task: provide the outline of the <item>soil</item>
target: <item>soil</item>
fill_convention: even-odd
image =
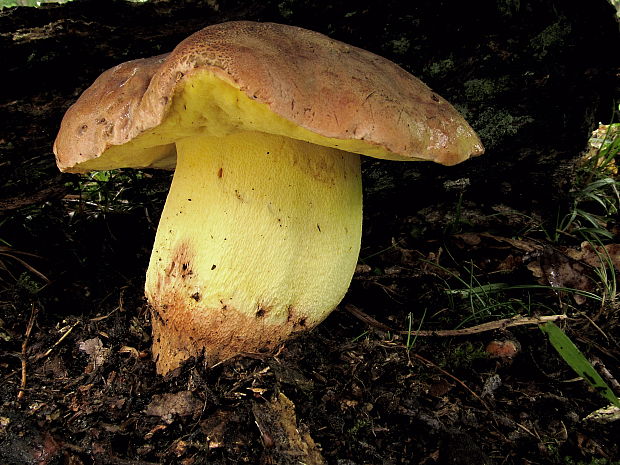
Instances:
[[[588,2],[484,1],[474,11],[468,2],[344,2],[325,5],[321,2],[269,1],[262,3],[207,1],[134,3],[93,1],[0,11],[0,40],[9,84],[0,88],[0,349],[0,463],[50,465],[247,464],[620,464],[620,421],[604,423],[588,415],[609,403],[571,370],[535,324],[508,325],[511,316],[552,316],[617,392],[620,354],[617,301],[585,298],[561,290],[570,287],[601,296],[604,292],[593,251],[573,234],[553,238],[556,219],[565,213],[578,179],[577,163],[597,122],[612,119],[618,64],[611,51],[619,38],[614,9],[603,0]],[[157,172],[119,172],[95,180],[57,173],[51,148],[62,113],[101,71],[123,60],[161,53],[201,26],[230,19],[266,20],[303,26],[386,56],[421,78],[460,109],[480,134],[488,153],[455,168],[365,161],[365,210],[362,255],[350,289],[340,306],[316,329],[287,342],[274,354],[246,354],[207,369],[202,360],[191,360],[168,377],[157,376],[151,356],[150,316],[143,296],[144,272],[171,175]],[[612,244],[618,244],[619,227],[612,219],[605,224]]]

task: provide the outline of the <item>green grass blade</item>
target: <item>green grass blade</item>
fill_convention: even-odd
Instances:
[[[581,191],[584,193],[589,193],[593,191],[598,191],[605,187],[610,185],[614,185],[616,182],[613,178],[609,177],[605,177],[592,182],[588,185]]]
[[[572,341],[558,326],[551,322],[548,322],[539,326],[542,331],[548,336],[550,342],[560,355],[572,369],[592,386],[594,390],[614,405],[620,408],[620,401],[599,374]]]

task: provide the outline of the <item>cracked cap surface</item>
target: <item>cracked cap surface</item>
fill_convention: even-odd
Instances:
[[[81,169],[81,164],[100,157],[111,148],[125,144],[153,130],[169,118],[174,98],[182,87],[201,71],[207,71],[271,112],[312,135],[304,139],[367,155],[396,160],[427,160],[446,165],[452,165],[484,152],[483,146],[473,130],[454,107],[419,80],[390,61],[372,53],[343,43],[316,32],[280,24],[239,21],[219,24],[204,28],[184,40],[169,54],[126,62],[103,73],[66,113],[54,146],[58,167],[64,171],[88,171],[88,163]],[[149,167],[173,168],[176,154],[173,140],[162,140],[161,144],[151,143],[136,150],[148,151]],[[108,169],[133,165],[123,158],[110,157]]]

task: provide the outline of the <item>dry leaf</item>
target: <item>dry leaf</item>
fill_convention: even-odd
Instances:
[[[167,393],[160,395],[154,395],[152,400],[145,410],[145,413],[148,415],[161,417],[167,423],[173,423],[173,416],[197,416],[202,411],[202,403],[194,397],[190,391],[181,391],[176,393]]]
[[[589,292],[593,290],[593,285],[587,274],[588,269],[586,265],[572,259],[566,255],[546,246],[540,258],[540,265],[543,276],[549,285],[560,290],[565,289],[571,289]],[[574,301],[578,304],[583,304],[586,298],[573,292]]]
[[[593,247],[591,243],[587,242],[583,242],[581,245],[581,250],[576,250],[572,249],[567,251],[567,255],[576,260],[582,261],[587,264],[595,268],[599,268],[602,266],[607,266],[609,260],[617,271],[620,271],[620,244],[610,244],[603,246],[599,246]]]
[[[320,452],[318,447],[304,426],[297,424],[294,404],[281,392],[276,399],[268,403],[255,403],[253,409],[255,420],[262,436],[265,452],[269,457],[272,463],[276,463],[280,465],[297,465],[301,463],[308,465],[327,465]]]
[[[110,352],[109,349],[104,347],[102,341],[98,338],[92,338],[79,343],[79,349],[89,355],[89,364],[85,370],[86,373],[90,373],[94,371],[103,364],[108,357]]]

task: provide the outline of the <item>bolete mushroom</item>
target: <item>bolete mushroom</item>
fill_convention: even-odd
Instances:
[[[146,295],[152,311],[153,349],[159,374],[168,372],[190,357],[204,353],[210,365],[238,353],[271,350],[296,332],[315,327],[340,303],[350,283],[359,254],[362,220],[360,154],[388,160],[429,160],[449,166],[484,152],[474,131],[451,105],[416,78],[385,58],[308,30],[273,23],[231,22],[206,27],[184,40],[169,54],[123,63],[103,73],[66,113],[53,148],[61,171],[75,172],[126,167],[176,169],[159,225],[146,278]]]

